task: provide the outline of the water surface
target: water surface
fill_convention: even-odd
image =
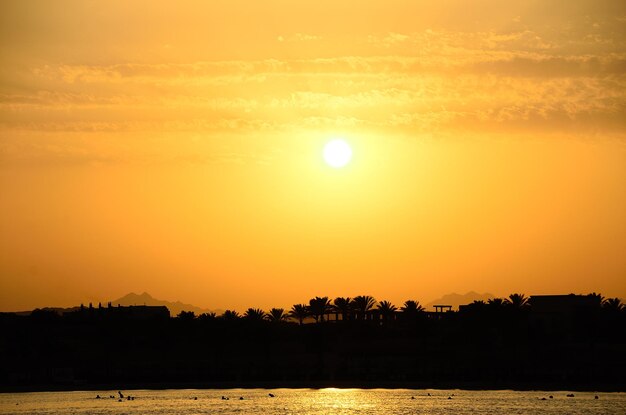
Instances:
[[[187,415],[210,414],[260,414],[264,415],[287,414],[318,415],[335,414],[430,414],[540,414],[545,415],[592,414],[626,414],[626,393],[515,391],[416,390],[400,389],[275,389],[147,390],[121,391],[136,398],[132,401],[111,399],[110,395],[118,396],[116,391],[40,392],[34,393],[0,394],[0,414],[63,414],[80,415],[103,414],[172,414]],[[98,393],[104,399],[94,399]],[[223,401],[222,396],[230,399]],[[566,397],[572,393],[576,396]]]

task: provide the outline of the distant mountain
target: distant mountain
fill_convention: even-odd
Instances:
[[[204,309],[190,304],[186,304],[179,301],[173,302],[156,299],[146,292],[142,293],[143,294],[130,293],[116,300],[111,301],[113,306],[118,305],[127,306],[136,305],[165,306],[169,309],[171,316],[176,316],[182,311],[191,311],[197,314],[214,312],[218,315],[222,314],[224,310],[214,310]]]
[[[451,305],[453,308],[453,310],[458,310],[459,305],[468,304],[478,300],[486,301],[496,297],[492,294],[488,293],[480,294],[476,292],[472,291],[463,295],[455,293],[448,294],[441,297],[426,304],[426,311],[433,311],[433,305]]]

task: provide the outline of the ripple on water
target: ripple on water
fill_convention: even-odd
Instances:
[[[123,392],[136,400],[117,401],[117,391],[23,393],[16,394],[0,393],[0,414],[52,415],[57,414],[86,415],[113,414],[167,414],[194,415],[202,413],[221,414],[260,414],[264,415],[287,414],[315,415],[330,414],[344,415],[361,414],[458,414],[540,414],[544,415],[597,414],[622,415],[626,413],[626,393],[614,393],[576,392],[573,397],[566,397],[572,392],[543,392],[435,390],[329,389],[271,389],[153,390],[136,390]],[[98,393],[103,399],[94,399]]]

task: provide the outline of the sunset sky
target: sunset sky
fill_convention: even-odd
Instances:
[[[606,296],[626,298],[626,2],[594,0],[360,1],[315,0],[215,1],[35,1],[9,0],[0,2],[0,311],[107,301],[133,291],[208,308],[287,307],[312,297],[367,294],[399,304],[410,298],[425,303],[450,292],[557,294],[600,292]],[[322,158],[323,146],[333,138],[343,138],[353,150],[352,162],[342,168],[329,167]]]

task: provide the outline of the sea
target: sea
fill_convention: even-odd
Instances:
[[[475,414],[524,414],[561,415],[626,414],[626,393],[551,391],[521,391],[501,390],[495,391],[383,389],[235,389],[129,390],[120,391],[125,398],[120,399],[117,390],[59,392],[12,393],[0,393],[0,414],[54,414],[83,415],[106,414],[160,414],[183,415],[214,414],[253,414],[266,415],[289,414],[316,415],[341,414],[345,415],[406,414]]]

